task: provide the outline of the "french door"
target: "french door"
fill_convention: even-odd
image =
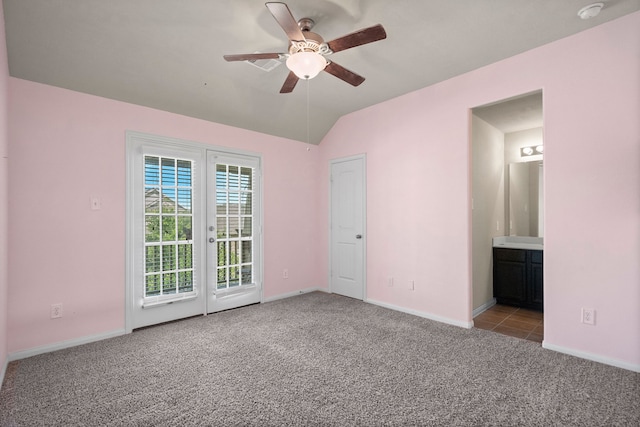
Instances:
[[[207,241],[208,298],[207,307],[209,312],[219,311],[259,302],[261,297],[257,273],[260,269],[260,259],[258,249],[261,227],[256,212],[260,201],[259,181],[256,177],[259,164],[255,158],[237,156],[216,152],[209,152],[208,156]]]
[[[207,146],[134,133],[127,133],[127,292],[126,327],[128,331],[141,327],[187,317],[219,311],[259,302],[261,298],[261,206],[260,157],[212,150]]]

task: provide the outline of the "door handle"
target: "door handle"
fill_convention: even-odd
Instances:
[[[355,237],[357,238],[355,239],[361,239],[362,237],[362,235],[361,234],[357,234]]]

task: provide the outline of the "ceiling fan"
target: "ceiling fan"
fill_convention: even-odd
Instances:
[[[268,2],[264,4],[285,32],[289,40],[288,53],[263,53],[224,55],[225,61],[246,61],[270,59],[286,59],[286,64],[290,71],[279,93],[289,93],[293,91],[299,79],[311,79],[323,70],[354,86],[361,85],[365,78],[325,58],[329,55],[354,47],[381,40],[386,38],[386,32],[380,24],[357,31],[327,42],[319,35],[310,31],[316,23],[311,18],[303,18],[296,21],[287,5],[281,2]]]

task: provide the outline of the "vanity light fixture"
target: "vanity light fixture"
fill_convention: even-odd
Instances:
[[[578,15],[581,19],[586,20],[594,17],[598,15],[603,7],[605,3],[600,2],[594,3],[586,6],[582,8],[578,11]]]
[[[531,146],[523,147],[520,150],[521,157],[526,157],[536,155],[542,155],[543,153],[543,145],[539,145],[535,146]]]

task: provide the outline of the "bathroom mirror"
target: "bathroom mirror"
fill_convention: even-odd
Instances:
[[[507,210],[506,214],[510,230],[508,235],[520,236],[543,237],[544,224],[543,219],[543,184],[542,161],[531,161],[533,162],[515,163],[509,164],[508,173]]]

